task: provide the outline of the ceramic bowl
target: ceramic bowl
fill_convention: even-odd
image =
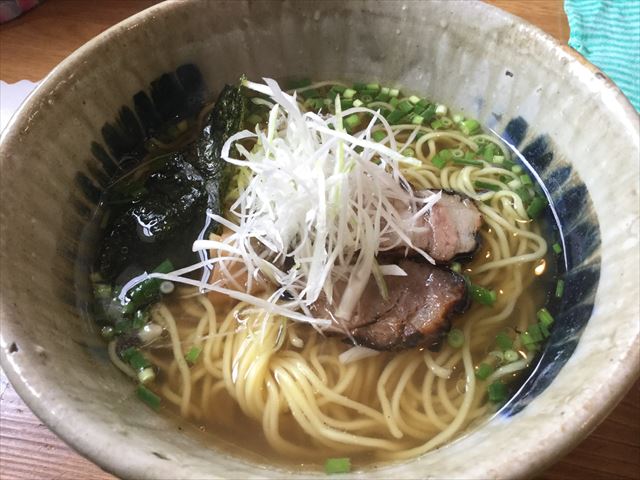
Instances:
[[[299,75],[320,79],[376,79],[423,93],[478,118],[518,148],[548,189],[565,240],[566,288],[553,335],[534,372],[507,407],[489,421],[458,440],[420,458],[370,471],[353,472],[349,478],[488,477],[520,477],[535,474],[572,448],[599,423],[638,377],[639,346],[639,141],[638,114],[607,77],[537,29],[493,7],[474,2],[380,2],[374,0],[346,2],[231,1],[207,2],[164,2],[117,25],[79,49],[52,72],[31,95],[2,136],[1,219],[2,365],[16,390],[40,418],[74,448],[110,472],[130,478],[282,478],[284,471],[251,463],[213,450],[186,427],[179,431],[175,420],[153,412],[132,396],[132,384],[110,364],[98,334],[78,313],[86,303],[86,270],[90,249],[83,233],[105,179],[141,137],[146,121],[136,111],[136,94],[144,90],[161,116],[174,114],[172,99],[188,103],[200,86],[212,93],[244,72],[251,78]]]

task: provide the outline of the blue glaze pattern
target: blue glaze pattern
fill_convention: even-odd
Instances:
[[[501,409],[500,414],[506,416],[514,415],[527,406],[529,402],[545,390],[563,367],[577,346],[580,336],[591,316],[600,275],[600,250],[601,240],[598,220],[587,188],[574,171],[571,165],[554,158],[550,139],[544,135],[535,138],[521,149],[521,158],[527,167],[534,170],[542,181],[555,216],[549,210],[546,215],[548,223],[563,245],[564,254],[558,265],[558,275],[565,281],[564,294],[560,300],[551,295],[547,300],[547,307],[556,318],[548,342],[533,364],[530,374],[518,385],[514,385],[515,393],[509,402]],[[502,137],[514,146],[520,145],[528,128],[527,122],[520,116],[508,123]],[[555,287],[550,284],[550,291]]]

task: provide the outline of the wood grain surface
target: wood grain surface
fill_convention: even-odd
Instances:
[[[0,27],[0,79],[10,83],[23,79],[39,81],[60,61],[91,38],[118,22],[157,2],[145,0],[48,0],[42,5],[13,21]],[[114,478],[72,450],[34,416],[9,384],[4,374],[0,371],[0,479],[110,479]],[[621,403],[597,429],[573,451],[540,477],[549,480],[572,479],[640,479],[640,382],[637,382]],[[561,0],[492,0],[488,2],[530,21],[565,44],[568,40],[569,29]]]

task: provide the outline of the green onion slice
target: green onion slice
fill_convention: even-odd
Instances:
[[[447,341],[450,346],[454,348],[460,348],[464,343],[465,339],[464,334],[459,328],[454,328],[450,330],[447,336]]]
[[[351,463],[349,457],[344,457],[342,458],[330,458],[325,461],[325,473],[330,474],[347,473],[351,471]]]
[[[491,374],[494,370],[492,366],[490,364],[482,362],[478,367],[475,373],[476,377],[481,380],[486,380]]]
[[[506,400],[508,391],[506,385],[499,381],[490,384],[487,388],[488,392],[489,400],[494,403],[502,403]]]
[[[199,357],[202,351],[202,349],[196,346],[192,346],[188,352],[186,353],[185,358],[186,361],[191,364],[195,364]]]
[[[139,398],[149,406],[155,410],[159,408],[161,402],[161,398],[146,387],[142,385],[139,385],[136,391]]]

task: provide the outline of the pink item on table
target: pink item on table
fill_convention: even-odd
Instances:
[[[0,23],[5,23],[16,18],[25,12],[33,8],[44,0],[0,0]]]

